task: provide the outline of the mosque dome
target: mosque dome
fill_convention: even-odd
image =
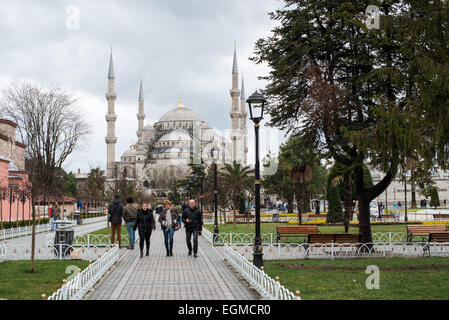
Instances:
[[[187,121],[200,122],[204,121],[197,113],[190,109],[185,107],[182,102],[182,97],[179,105],[175,108],[169,111],[163,115],[159,121],[160,122],[168,122]]]

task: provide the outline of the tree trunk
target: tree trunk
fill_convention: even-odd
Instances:
[[[350,222],[352,215],[352,187],[350,183],[346,181],[345,182],[345,186],[344,191],[345,189],[344,200],[344,225],[345,233],[349,233],[349,228]]]
[[[301,184],[297,184],[296,197],[298,213],[298,219],[300,225],[302,223],[302,219],[304,196],[304,184],[300,183]]]
[[[416,184],[412,179],[411,186],[411,197],[412,195],[411,203],[411,207],[412,209],[417,208],[416,195]]]
[[[34,202],[35,204],[35,199],[34,195],[31,196],[32,206],[32,229],[31,248],[31,270],[30,270],[33,274],[35,271],[35,242],[36,228],[35,211],[35,207]]]
[[[311,195],[307,192],[305,192],[304,199],[304,206],[303,204],[304,211],[305,213],[310,212],[311,212],[311,205],[310,207]]]
[[[368,198],[366,192],[358,194],[358,198],[359,218],[359,227],[360,239],[362,243],[371,243],[372,241],[371,229],[370,220],[370,205],[371,199]]]
[[[234,231],[236,228],[236,214],[237,216],[236,211],[238,210],[237,206],[237,202],[234,201],[233,214],[233,219]]]
[[[294,198],[292,195],[291,197],[287,197],[287,203],[288,201],[287,208],[287,213],[292,213],[294,212],[293,208],[294,204],[293,205]]]

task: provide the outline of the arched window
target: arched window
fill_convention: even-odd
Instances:
[[[150,186],[149,182],[146,180],[143,182],[143,187],[145,188],[149,188]]]

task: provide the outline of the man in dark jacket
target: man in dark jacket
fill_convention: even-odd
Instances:
[[[121,229],[123,214],[123,205],[120,199],[119,200],[119,195],[115,195],[115,198],[109,206],[108,209],[108,215],[109,221],[111,224],[111,244],[114,244],[115,238],[115,233],[117,233],[117,238],[119,245],[120,248],[121,246]]]
[[[196,207],[196,203],[193,199],[189,201],[189,207],[183,212],[182,216],[182,220],[185,225],[186,229],[186,239],[187,245],[189,252],[189,257],[192,253],[192,249],[191,238],[193,234],[193,248],[194,258],[197,258],[198,246],[198,235],[201,234],[203,222],[202,217],[202,212]]]

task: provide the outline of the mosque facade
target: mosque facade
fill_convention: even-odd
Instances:
[[[129,148],[120,157],[118,162],[115,158],[115,147],[117,140],[115,133],[115,124],[118,119],[115,113],[115,102],[117,95],[115,91],[115,78],[112,51],[110,57],[108,79],[108,90],[106,97],[108,104],[108,111],[106,115],[107,127],[107,135],[105,139],[107,147],[106,179],[110,182],[122,177],[131,180],[135,180],[138,187],[149,190],[153,189],[168,189],[174,178],[180,179],[184,178],[190,174],[189,163],[193,162],[199,164],[202,160],[207,163],[213,161],[223,164],[235,161],[247,166],[247,133],[246,126],[247,116],[243,78],[240,89],[238,85],[239,79],[236,50],[234,47],[234,59],[232,68],[231,109],[230,114],[232,129],[229,137],[223,136],[196,112],[183,104],[181,96],[180,102],[176,107],[168,111],[155,123],[144,125],[145,116],[143,84],[141,79],[138,100],[136,143],[132,142]]]

